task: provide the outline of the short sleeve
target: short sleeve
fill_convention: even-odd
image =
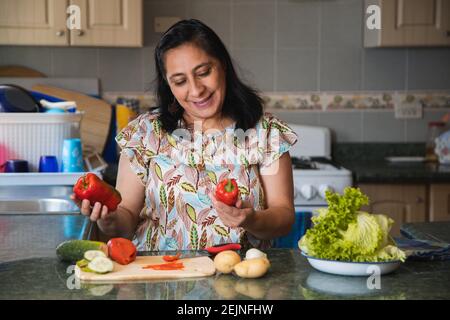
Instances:
[[[259,164],[263,167],[267,167],[277,160],[293,146],[297,142],[298,138],[297,134],[283,121],[269,113],[265,113],[261,122],[261,126],[264,133],[265,141],[264,139],[258,142],[263,155]]]
[[[139,116],[128,124],[116,137],[116,141],[122,150],[121,153],[127,157],[130,161],[131,168],[146,186],[148,179],[149,162],[151,158],[157,154],[158,147],[160,138],[161,130],[157,116],[146,113]]]

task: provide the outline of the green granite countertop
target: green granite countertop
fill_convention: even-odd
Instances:
[[[335,143],[333,147],[332,159],[339,164],[353,172],[354,183],[423,183],[427,184],[434,183],[450,183],[450,165],[445,165],[437,163],[419,162],[390,162],[385,159],[388,157],[423,157],[425,154],[425,143]]]
[[[77,238],[81,233],[82,228],[80,221],[65,217],[55,221],[56,217],[37,218],[10,215],[0,217],[0,229],[4,239],[0,243],[0,299],[159,299],[163,300],[182,299],[190,300],[265,299],[450,299],[450,261],[438,261],[426,262],[409,260],[393,273],[381,277],[381,289],[367,289],[367,277],[346,277],[322,273],[313,269],[297,249],[271,249],[266,251],[271,262],[271,270],[261,279],[242,279],[232,275],[217,275],[203,278],[132,283],[100,284],[95,285],[82,283],[77,286],[71,265],[57,260],[54,248],[58,242],[67,238]],[[407,225],[409,232],[416,234],[425,234],[436,240],[449,241],[450,223],[420,223]],[[56,229],[56,233],[47,241],[42,240],[49,237],[48,228]],[[183,254],[206,254],[206,252],[193,253],[188,251]],[[151,255],[156,253],[146,252],[141,254]]]
[[[450,261],[419,262],[408,261],[392,274],[382,276],[380,289],[367,289],[367,277],[346,277],[327,274],[314,270],[297,249],[272,249],[267,251],[272,267],[265,277],[258,279],[242,279],[232,275],[219,275],[203,278],[181,280],[151,281],[136,283],[98,284],[99,285],[81,283],[78,289],[69,264],[60,262],[53,256],[20,260],[0,264],[0,299],[140,299],[161,300],[183,299],[190,300],[263,299],[450,299]]]
[[[408,163],[394,163],[383,160],[378,161],[350,161],[340,162],[339,164],[351,171],[353,175],[354,183],[423,183],[427,184],[436,183],[450,183],[450,165],[441,165],[437,163],[425,163],[427,162],[417,163],[412,162]]]

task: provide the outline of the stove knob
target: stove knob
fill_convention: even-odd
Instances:
[[[324,184],[319,186],[319,194],[322,199],[326,199],[326,191],[334,192],[334,190],[331,186]]]
[[[316,196],[317,192],[316,188],[311,185],[303,185],[300,190],[301,195],[307,200],[310,200]]]

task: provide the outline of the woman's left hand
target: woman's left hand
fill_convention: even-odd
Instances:
[[[237,227],[245,227],[253,218],[255,214],[255,210],[248,201],[244,201],[239,198],[235,206],[230,206],[216,199],[216,197],[211,193],[211,198],[215,209],[218,215],[222,221],[226,226],[234,228]]]

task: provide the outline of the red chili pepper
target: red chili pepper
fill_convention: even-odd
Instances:
[[[110,258],[120,264],[126,265],[132,262],[136,259],[137,250],[134,244],[130,240],[123,238],[112,238],[107,242],[108,248],[108,253]]]
[[[207,247],[206,250],[211,254],[216,254],[223,251],[230,250],[239,250],[241,249],[241,245],[237,243],[228,243],[230,244],[226,244],[216,245],[211,247]]]
[[[169,255],[163,256],[163,260],[169,262],[171,262],[175,261],[179,259],[181,255],[181,253],[177,253],[176,255]]]
[[[92,206],[95,202],[99,202],[103,205],[107,206],[110,211],[116,210],[118,205],[121,201],[121,196],[119,192],[113,187],[101,179],[96,175],[92,173],[88,173],[80,177],[74,186],[73,190],[77,198],[81,200],[88,199]]]
[[[219,183],[216,188],[215,195],[218,200],[230,206],[234,206],[236,203],[238,199],[239,191],[237,183],[235,179],[225,179],[220,182]]]

